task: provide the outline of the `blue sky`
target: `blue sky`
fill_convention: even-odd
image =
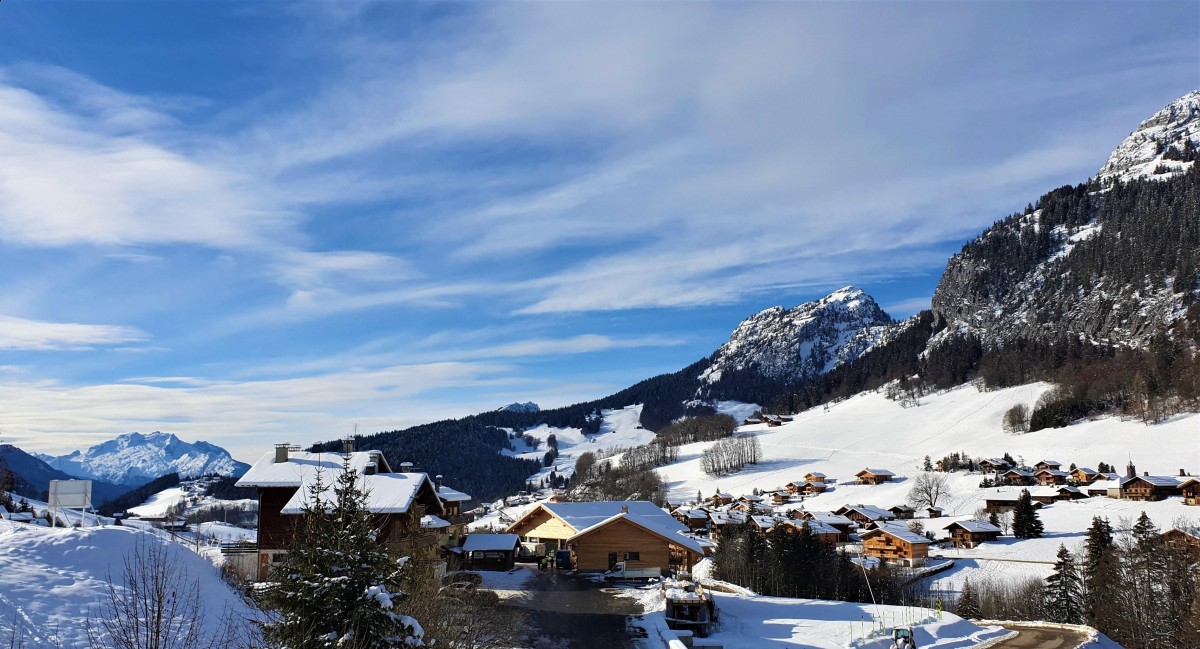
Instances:
[[[712,352],[744,317],[772,305],[792,306],[848,284],[862,286],[896,318],[926,307],[947,257],[984,227],[1059,185],[1084,181],[1139,122],[1200,83],[1200,7],[1192,3],[450,3],[1,3],[0,16],[0,346],[0,439],[33,450],[62,453],[128,431],[162,430],[221,444],[246,460],[278,441],[303,442],[406,426],[530,399],[548,407],[601,397],[646,377],[677,369]]]

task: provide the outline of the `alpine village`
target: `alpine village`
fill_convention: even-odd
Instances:
[[[414,425],[381,408],[327,418],[297,404],[290,426],[268,425],[223,447],[162,432],[86,438],[77,451],[0,425],[0,585],[0,645],[9,649],[84,648],[156,649],[445,647],[467,649],[665,649],[1059,647],[1200,648],[1200,91],[1191,91],[1128,125],[1109,158],[1088,161],[1095,173],[1037,195],[1013,195],[1006,165],[990,169],[1009,204],[1027,206],[960,237],[925,304],[895,319],[861,287],[826,282],[818,299],[720,322],[729,340],[693,363],[593,400],[545,409],[530,401]],[[0,64],[0,109],[11,118],[41,90],[17,90],[24,74],[85,91],[97,83],[71,71]],[[230,420],[257,416],[216,381],[162,376],[230,411]],[[295,260],[346,265],[289,271],[316,296],[325,290],[317,273],[352,273],[355,260]],[[188,405],[140,420],[167,431],[192,421]],[[291,379],[299,404],[340,387]],[[142,111],[130,96],[104,91],[105,110]],[[143,113],[129,112],[111,127],[130,139]],[[5,196],[20,182],[0,174],[0,212],[17,209]],[[0,346],[20,350],[17,335],[0,322]],[[318,30],[364,17],[347,7],[347,16],[313,23]],[[389,377],[372,398],[384,399],[405,380]],[[179,90],[177,111],[205,110]],[[708,5],[660,6],[688,16]],[[85,408],[79,397],[63,397],[57,409]],[[0,150],[20,140],[0,125]],[[346,176],[348,192],[376,180]],[[472,335],[459,328],[429,345]],[[367,347],[333,360],[352,365]],[[299,130],[294,134],[296,151],[312,144]],[[416,184],[447,182],[432,170]],[[592,178],[585,183],[627,183],[629,178]],[[500,375],[478,375],[473,382],[507,381]],[[310,189],[291,184],[298,205]],[[0,385],[14,404],[25,393]],[[4,2],[0,22],[19,14]],[[508,363],[504,348],[487,362]],[[160,262],[137,260],[139,273]],[[463,371],[450,360],[439,371]]]

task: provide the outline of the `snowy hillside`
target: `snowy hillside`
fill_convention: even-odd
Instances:
[[[648,443],[655,438],[654,432],[644,429],[639,423],[642,405],[634,405],[622,409],[601,411],[603,421],[598,433],[588,436],[579,428],[559,428],[543,425],[524,431],[524,435],[531,436],[541,442],[536,449],[528,449],[519,438],[513,441],[518,451],[504,451],[504,454],[527,459],[541,460],[548,449],[546,441],[552,433],[558,443],[559,455],[551,467],[547,467],[530,477],[530,481],[536,484],[550,475],[552,471],[558,475],[573,476],[575,463],[579,456],[586,452],[604,455],[617,453],[621,450]]]
[[[927,454],[935,461],[957,450],[973,457],[1000,457],[1006,452],[1030,465],[1044,459],[1093,468],[1101,461],[1121,467],[1131,459],[1139,473],[1176,476],[1181,469],[1190,474],[1200,473],[1200,414],[1182,415],[1155,426],[1111,417],[1079,422],[1069,427],[1016,435],[1003,432],[1001,422],[1004,412],[1017,403],[1031,407],[1049,385],[1035,384],[983,393],[969,385],[921,398],[919,407],[905,408],[874,391],[798,414],[793,421],[772,429],[760,424],[742,427],[738,432],[758,434],[765,461],[724,477],[707,476],[700,468],[700,454],[711,442],[681,447],[678,462],[658,469],[677,501],[692,501],[699,494],[708,497],[718,490],[738,496],[757,490],[775,490],[812,472],[824,473],[836,481],[830,491],[776,509],[804,508],[809,511],[831,511],[847,504],[867,504],[887,508],[904,503]],[[1092,498],[1048,505],[1039,513],[1047,531],[1045,538],[1021,540],[1006,537],[973,550],[946,550],[945,555],[957,558],[955,569],[939,576],[939,587],[954,591],[964,578],[1031,576],[1042,578],[1049,574],[1060,543],[1074,551],[1080,545],[1093,516],[1107,517],[1118,528],[1144,511],[1164,530],[1185,521],[1200,525],[1200,508],[1185,506],[1178,497],[1155,503]],[[1012,487],[979,489],[983,474],[958,472],[949,474],[953,494],[942,504],[946,517],[921,521],[929,531],[944,537],[943,527],[954,521],[972,517],[990,495],[1020,491]],[[897,475],[896,481],[875,486],[848,484],[866,467],[888,469]]]
[[[106,595],[109,574],[120,584],[123,557],[132,551],[139,539],[162,547],[170,559],[177,562],[186,578],[197,580],[205,614],[202,620],[206,634],[215,637],[227,627],[226,614],[244,620],[251,619],[255,614],[234,591],[227,586],[211,563],[179,544],[163,540],[154,535],[123,527],[56,529],[0,521],[0,605],[0,636],[29,648],[88,646],[85,623],[89,615],[96,616],[100,599]]]
[[[844,287],[819,300],[802,304],[792,309],[774,307],[760,312],[743,321],[735,330],[728,341],[715,352],[712,364],[699,376],[703,383],[714,384],[731,371],[749,370],[768,378],[794,380],[819,375],[840,364],[860,356],[877,344],[892,321],[868,294],[855,287]]]
[[[1100,180],[1114,179],[1126,182],[1140,178],[1168,178],[1193,166],[1193,161],[1172,160],[1165,155],[1167,148],[1174,145],[1181,151],[1189,140],[1194,146],[1200,146],[1200,91],[1193,91],[1174,101],[1144,122],[1119,145],[1097,174]]]
[[[172,472],[179,473],[182,479],[212,474],[236,476],[248,469],[248,465],[233,459],[225,449],[202,441],[194,443],[184,442],[173,434],[158,432],[143,434],[134,432],[122,435],[116,438],[91,447],[85,451],[76,451],[64,456],[38,456],[54,468],[74,476],[128,485],[139,485]]]

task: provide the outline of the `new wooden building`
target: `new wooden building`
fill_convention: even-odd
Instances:
[[[863,555],[909,566],[918,566],[923,564],[928,555],[930,540],[909,530],[903,525],[885,523],[859,535],[863,545]]]
[[[1078,467],[1068,472],[1071,480],[1079,484],[1089,485],[1103,477],[1100,473],[1092,469],[1084,467]]]
[[[321,507],[314,499],[313,489],[319,479],[324,489],[316,496],[324,504],[336,499],[332,489],[345,466],[359,477],[359,486],[367,493],[367,508],[373,515],[379,542],[405,552],[420,551],[436,554],[438,535],[435,531],[421,528],[420,519],[425,515],[441,516],[446,510],[434,484],[424,472],[396,473],[380,451],[355,451],[349,446],[343,448],[343,453],[309,453],[287,444],[277,444],[275,451],[266,453],[237,481],[236,486],[257,488],[259,498],[259,522],[257,538],[257,569],[241,568],[246,577],[266,580],[272,565],[280,561],[294,541],[296,524],[306,508]]]
[[[1180,482],[1179,489],[1186,505],[1200,505],[1200,479],[1192,477]]]
[[[1121,481],[1121,498],[1126,500],[1145,501],[1155,501],[1164,499],[1179,492],[1179,481],[1169,476],[1151,476],[1145,475],[1128,478]]]
[[[805,481],[810,482],[819,482],[823,483],[827,481],[827,477],[826,474],[818,472],[809,472],[804,477]]]
[[[867,468],[855,474],[859,483],[867,485],[876,485],[891,481],[896,475],[890,471],[885,469],[877,469]]]
[[[696,540],[686,536],[687,528],[652,503],[644,501],[607,501],[597,502],[541,503],[508,528],[507,532],[516,534],[526,541],[545,543],[548,550],[569,548],[576,569],[583,572],[603,572],[622,560],[630,568],[648,568],[689,570],[704,553],[704,549]]]
[[[987,522],[968,520],[953,522],[945,528],[949,533],[953,546],[961,548],[974,548],[980,543],[997,540],[1001,533],[1001,529]]]

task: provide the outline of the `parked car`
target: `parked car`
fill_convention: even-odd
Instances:
[[[559,570],[569,570],[573,568],[572,564],[571,553],[569,549],[561,549],[556,551],[554,559],[555,559],[555,568]]]
[[[625,562],[619,562],[611,569],[603,574],[604,580],[612,582],[616,581],[643,580],[655,579],[662,576],[662,569],[657,567],[635,568],[628,568]]]

